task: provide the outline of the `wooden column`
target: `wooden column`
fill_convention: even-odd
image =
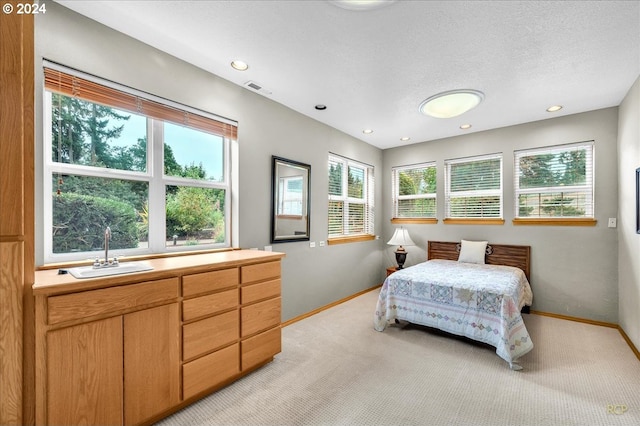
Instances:
[[[33,422],[33,415],[28,413],[33,407],[34,321],[31,287],[34,281],[34,179],[33,175],[34,163],[34,20],[32,15],[18,15],[16,11],[17,1],[2,1],[3,10],[0,14],[0,424],[28,424]],[[13,11],[9,11],[7,5],[12,5]]]

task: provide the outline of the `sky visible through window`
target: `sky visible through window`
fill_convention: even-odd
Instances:
[[[218,181],[223,181],[223,137],[169,123],[165,123],[164,130],[164,140],[171,148],[177,162],[183,167],[201,163],[207,174],[207,179]],[[121,111],[117,112],[131,116],[126,122],[114,120],[113,126],[125,125],[119,139],[110,141],[111,146],[130,146],[134,144],[140,139],[144,138],[145,134],[141,133],[141,129],[146,129],[146,117]]]
[[[202,164],[207,173],[207,180],[223,181],[223,140],[221,137],[169,123],[165,123],[164,130],[165,128],[164,140],[166,144],[170,146],[177,162],[182,166],[186,166]]]

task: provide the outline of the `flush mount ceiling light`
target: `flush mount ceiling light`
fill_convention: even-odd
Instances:
[[[464,124],[459,127],[459,128],[463,130],[466,130],[472,127],[472,125],[470,124]]]
[[[555,105],[546,109],[547,112],[555,112],[561,110],[563,107],[560,105]]]
[[[245,62],[240,60],[235,60],[231,62],[231,66],[235,69],[240,71],[244,71],[248,69],[249,65]]]
[[[404,141],[409,141],[410,139],[410,137],[402,137],[401,136],[400,141],[406,142]]]
[[[369,134],[373,133],[373,130],[371,129],[364,129],[362,132],[365,134]]]
[[[371,10],[387,6],[396,2],[398,0],[329,0],[329,3],[341,8],[349,10],[358,11],[364,11]]]
[[[437,118],[450,118],[458,116],[474,108],[481,103],[484,98],[484,94],[479,91],[471,89],[463,89],[444,92],[430,97],[421,103],[419,107],[419,111],[424,114]]]

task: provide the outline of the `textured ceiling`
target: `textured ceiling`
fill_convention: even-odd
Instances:
[[[110,1],[57,1],[64,6],[241,86],[252,80],[264,88],[260,94],[382,149],[619,105],[640,72],[640,1],[417,1],[399,0],[381,8],[365,11],[347,10],[321,0],[277,1]],[[430,118],[417,112],[423,99],[440,92],[466,87],[485,92],[485,100],[475,109],[453,119]],[[229,66],[234,59],[244,60],[251,67],[242,73]],[[555,103],[565,107],[552,115],[544,110]],[[474,127],[463,132],[458,126],[469,122]],[[323,112],[315,110],[316,103],[328,106]],[[374,131],[363,135],[365,127]]]

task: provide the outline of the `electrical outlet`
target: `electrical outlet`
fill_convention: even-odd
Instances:
[[[264,250],[267,251],[271,252],[272,250],[272,246],[270,245],[266,246],[264,246]]]
[[[315,248],[316,247],[316,243],[313,241],[309,243],[309,247],[311,248]]]
[[[320,247],[324,247],[325,245],[325,241],[319,241],[319,245]]]
[[[611,228],[616,228],[617,224],[617,219],[615,218],[609,218],[608,221],[608,227]]]

